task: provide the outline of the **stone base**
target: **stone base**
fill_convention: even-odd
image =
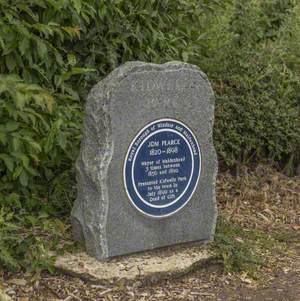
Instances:
[[[179,276],[191,271],[195,268],[208,263],[209,259],[213,258],[213,254],[204,248],[202,243],[201,247],[197,244],[190,244],[183,246],[170,247],[126,256],[121,256],[105,261],[98,261],[83,252],[75,254],[66,254],[57,258],[55,263],[55,267],[60,270],[73,276],[79,277],[87,281],[102,283],[127,282],[140,281],[142,284],[146,282],[155,282],[162,279]]]

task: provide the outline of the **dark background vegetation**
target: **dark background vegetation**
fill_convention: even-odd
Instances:
[[[139,60],[160,63],[172,60],[183,60],[199,66],[208,76],[212,83],[216,96],[216,107],[214,137],[221,168],[236,171],[243,165],[254,165],[258,162],[267,162],[291,176],[298,169],[300,157],[300,121],[299,112],[300,90],[300,6],[297,0],[201,0],[143,0],[0,0],[0,263],[7,268],[17,270],[23,267],[36,272],[51,266],[51,258],[46,255],[50,249],[63,250],[66,246],[59,243],[67,234],[69,226],[65,221],[69,214],[76,192],[75,187],[74,164],[79,148],[85,96],[93,85],[116,67],[128,60]]]

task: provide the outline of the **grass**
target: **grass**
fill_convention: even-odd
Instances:
[[[220,174],[218,179],[217,192],[217,197],[219,205],[220,217],[218,223],[214,242],[211,247],[216,253],[216,259],[223,265],[226,272],[245,272],[253,277],[257,277],[261,268],[265,266],[277,266],[280,261],[280,256],[287,251],[290,244],[299,241],[299,233],[300,226],[297,222],[300,212],[300,205],[299,198],[300,188],[299,184],[300,176],[289,177],[265,165],[261,165],[254,168],[242,168],[239,176],[232,176],[229,172]]]
[[[260,269],[267,264],[266,253],[270,253],[274,248],[278,247],[278,241],[271,236],[261,231],[255,230],[244,229],[237,225],[226,222],[224,218],[220,217],[218,223],[214,241],[211,245],[211,248],[215,254],[215,258],[217,262],[222,264],[225,272],[236,273],[245,272],[252,277],[256,278]]]

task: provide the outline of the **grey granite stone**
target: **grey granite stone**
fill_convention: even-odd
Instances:
[[[195,66],[180,62],[171,62],[161,65],[139,62],[128,62],[115,70],[104,79],[93,87],[87,99],[83,141],[76,165],[78,194],[72,212],[73,231],[75,239],[84,241],[87,253],[99,260],[119,255],[187,242],[212,240],[214,234],[217,214],[215,195],[215,188],[217,169],[217,160],[212,135],[214,116],[214,98],[211,86],[205,74]],[[146,125],[159,118],[170,118],[181,121],[192,130],[201,147],[201,175],[193,195],[184,207],[173,215],[160,219],[151,218],[142,214],[130,203],[124,186],[123,167],[128,148],[137,133]]]

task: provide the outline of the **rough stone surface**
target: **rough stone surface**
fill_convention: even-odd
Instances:
[[[141,283],[154,282],[166,278],[177,277],[203,265],[207,264],[213,255],[209,252],[198,246],[193,246],[185,247],[164,248],[158,252],[151,251],[114,258],[107,261],[98,261],[83,252],[76,254],[68,254],[58,257],[55,263],[55,267],[60,270],[73,276],[79,277],[87,281],[93,282],[106,283],[129,281],[140,281]]]
[[[217,170],[217,159],[213,144],[212,134],[214,114],[214,98],[212,89],[205,75],[195,66],[179,62],[171,62],[161,65],[138,62],[128,62],[115,70],[103,80],[94,86],[87,99],[83,141],[76,166],[77,171],[78,193],[72,212],[72,219],[73,231],[75,239],[84,241],[88,254],[100,260],[115,256],[172,245],[185,242],[200,241],[210,241],[214,235],[217,213],[215,194],[215,185]],[[158,118],[173,118],[182,121],[192,129],[201,146],[202,166],[200,179],[192,197],[186,206],[174,215],[158,220],[143,216],[130,204],[124,188],[123,177],[123,169],[124,159],[128,148],[133,138],[145,125]],[[134,86],[137,80],[147,84],[139,87]],[[154,82],[162,84],[157,86],[150,86]],[[174,88],[174,82],[180,86]]]

